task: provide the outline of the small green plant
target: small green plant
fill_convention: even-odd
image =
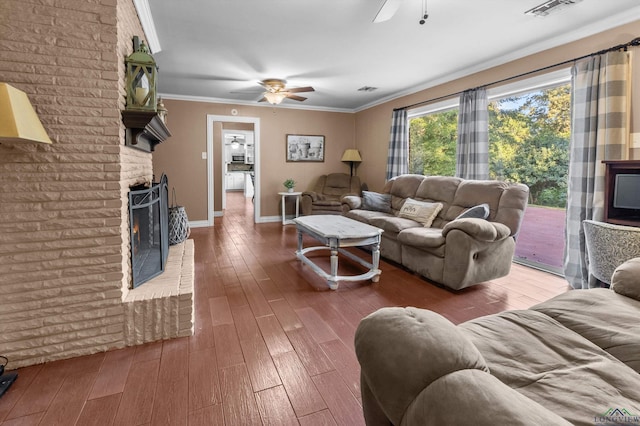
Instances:
[[[285,187],[288,189],[290,189],[294,188],[295,184],[295,181],[291,178],[287,178],[283,183],[284,187]]]

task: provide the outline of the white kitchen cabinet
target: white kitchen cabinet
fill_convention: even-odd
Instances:
[[[226,189],[229,190],[244,190],[245,184],[245,173],[241,172],[227,172],[226,175],[226,184],[227,182]]]

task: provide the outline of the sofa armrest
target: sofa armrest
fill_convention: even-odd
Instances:
[[[568,425],[572,424],[554,412],[506,385],[492,375],[473,369],[455,371],[443,377],[426,388],[410,406],[403,419],[403,425],[417,425],[424,426],[449,424],[454,425],[472,424],[476,426],[515,425]]]
[[[362,207],[362,199],[360,196],[354,195],[346,195],[341,198],[342,206],[342,210],[343,212],[351,210],[358,209]]]
[[[488,221],[484,219],[474,218],[465,218],[451,221],[444,226],[442,234],[445,238],[448,233],[453,230],[459,230],[466,233],[475,239],[480,241],[491,242],[504,240],[510,236],[511,232],[510,228],[501,223]]]
[[[423,309],[394,307],[380,309],[361,320],[355,335],[355,348],[357,357],[361,367],[361,380],[363,384],[363,403],[365,418],[368,424],[375,424],[380,422],[382,414],[394,424],[400,424],[405,412],[413,400],[429,385],[451,372],[468,369],[476,369],[488,372],[488,368],[482,356],[474,344],[451,322],[437,313]]]
[[[313,191],[306,191],[301,194],[301,197],[308,197],[310,198],[312,202],[316,201],[320,199],[320,195]]]
[[[617,293],[640,301],[640,256],[629,260],[618,266],[613,272],[611,280],[611,288]]]

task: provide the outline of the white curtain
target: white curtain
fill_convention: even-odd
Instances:
[[[466,179],[473,179],[480,180],[489,178],[489,164],[488,115],[488,100],[486,90],[481,88],[464,91],[460,98],[458,121],[457,157],[456,168],[456,176]]]
[[[573,288],[589,288],[599,285],[596,279],[588,275],[588,260],[582,222],[586,219],[602,221],[604,217],[604,177],[605,167],[601,160],[621,160],[628,159],[629,152],[630,112],[630,52],[610,52],[605,54],[594,56],[576,63],[572,69],[572,124],[565,238],[564,271],[565,277]]]

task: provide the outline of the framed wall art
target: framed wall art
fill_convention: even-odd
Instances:
[[[325,137],[322,135],[304,135],[286,134],[286,162],[324,162],[324,153]]]

